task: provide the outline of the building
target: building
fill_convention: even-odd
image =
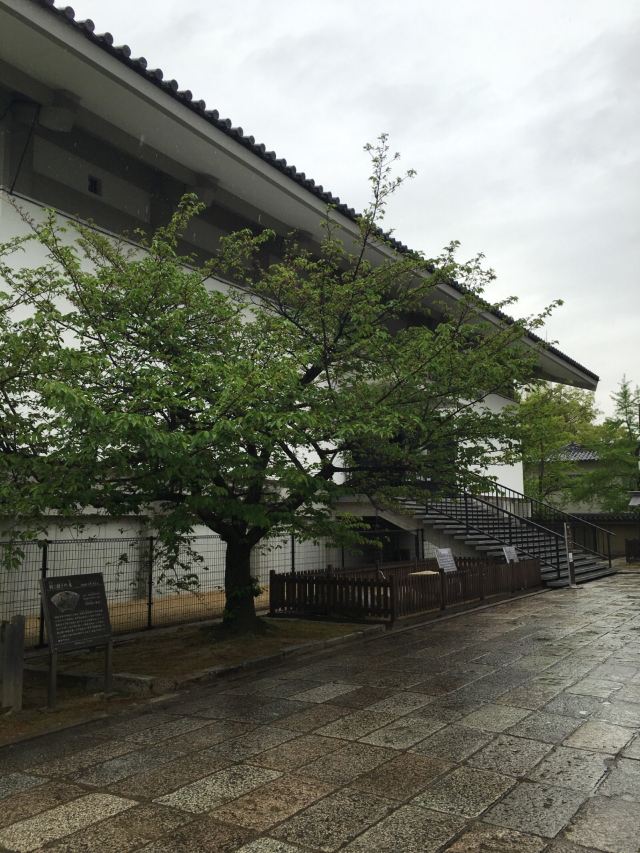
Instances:
[[[185,248],[206,255],[214,252],[220,236],[244,226],[270,227],[282,236],[296,230],[310,250],[321,241],[320,223],[331,203],[332,215],[345,239],[357,235],[356,211],[320,185],[199,100],[125,46],[117,46],[109,33],[97,34],[91,21],[76,21],[72,8],[56,9],[49,0],[0,0],[0,240],[14,236],[25,227],[12,201],[36,217],[43,208],[55,208],[63,219],[90,220],[100,229],[114,234],[162,224],[185,191],[196,191],[209,207],[190,227]],[[406,514],[388,513],[385,520],[401,531],[423,530],[423,548],[450,542],[457,535],[458,547],[498,553],[505,538],[503,519],[517,517],[522,528],[517,544],[526,553],[544,545],[523,492],[522,466],[517,464],[492,470],[503,490],[474,507],[473,518],[459,519],[461,502],[429,508],[406,504]],[[598,376],[552,346],[540,351],[538,367],[541,378],[595,390]],[[441,284],[439,298],[453,301],[461,297],[454,284]],[[511,401],[494,394],[485,403],[498,410]],[[348,508],[369,515],[372,509],[354,501]],[[391,250],[379,245],[371,248],[371,260]],[[489,321],[500,325],[506,318],[498,314],[486,316]],[[127,520],[117,520],[116,530],[127,526]],[[559,579],[565,568],[554,564]],[[395,250],[406,248],[396,240]],[[102,524],[97,532],[110,532]]]

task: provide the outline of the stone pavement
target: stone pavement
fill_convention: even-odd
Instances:
[[[148,704],[144,709],[0,750],[0,849],[15,851],[47,850],[88,853],[238,851],[242,853],[294,853],[304,851],[451,853],[589,853],[637,853],[640,848],[640,594],[640,575],[622,574],[576,590],[553,591],[375,639],[365,643]]]

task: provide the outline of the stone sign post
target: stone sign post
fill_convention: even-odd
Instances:
[[[21,615],[13,616],[10,622],[0,622],[0,704],[2,708],[10,708],[14,711],[22,710],[23,692],[25,626],[25,617]]]
[[[105,646],[105,693],[111,690],[112,648],[112,635],[102,573],[78,575],[47,577],[40,580],[42,602],[49,647],[50,658],[48,700],[49,707],[55,707],[57,682],[57,665],[59,652],[98,646]]]

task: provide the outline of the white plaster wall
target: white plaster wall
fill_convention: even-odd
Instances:
[[[524,488],[523,466],[521,461],[509,465],[499,464],[490,465],[483,469],[481,473],[495,477],[500,485],[513,489],[519,492],[523,492]],[[500,412],[507,406],[513,405],[514,401],[502,396],[498,394],[490,394],[483,400],[483,406],[493,412]]]

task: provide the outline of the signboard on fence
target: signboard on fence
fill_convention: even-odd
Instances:
[[[439,568],[446,573],[456,572],[457,568],[453,554],[451,549],[447,548],[435,548],[435,555]]]
[[[108,644],[111,639],[111,629],[103,577],[101,573],[60,576],[41,579],[42,604],[50,649],[60,651]]]
[[[507,563],[519,563],[519,558],[517,550],[515,546],[508,546],[504,545],[503,550],[504,556]]]

